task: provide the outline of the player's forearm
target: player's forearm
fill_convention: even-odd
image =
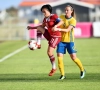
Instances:
[[[36,28],[43,25],[38,25],[40,26],[27,26],[28,31],[29,30],[34,29],[38,29]]]
[[[54,26],[57,27],[61,26],[64,22],[62,20],[57,24]]]
[[[30,26],[31,29],[38,29],[36,28],[43,25],[38,25],[40,26]]]
[[[34,26],[30,26],[30,29],[37,29],[38,26],[32,27]]]
[[[52,31],[57,31],[55,29],[62,25],[64,22],[62,20],[52,28]]]
[[[71,30],[65,29],[61,29],[60,27],[59,31],[64,32],[69,32]]]
[[[73,27],[74,26],[69,26],[68,28],[64,29],[61,28],[60,31],[67,32],[71,31]]]

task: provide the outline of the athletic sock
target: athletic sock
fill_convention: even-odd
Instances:
[[[62,75],[66,74],[64,72],[64,66],[63,61],[63,57],[58,57],[58,65],[61,75]]]
[[[82,71],[84,71],[83,65],[82,65],[81,61],[77,58],[74,60],[73,60],[77,65],[80,69]]]
[[[52,69],[56,69],[56,66],[55,59],[54,55],[50,56],[49,57],[52,65]]]
[[[37,32],[37,44],[40,45],[41,45],[41,43],[42,33],[38,31]]]

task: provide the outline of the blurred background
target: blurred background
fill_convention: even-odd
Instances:
[[[4,0],[0,0],[0,41],[9,40],[27,40],[36,38],[36,33],[37,32],[33,31],[28,32],[26,28],[29,23],[36,24],[34,25],[41,23],[43,18],[43,16],[40,10],[41,6],[44,4],[50,4],[53,8],[53,13],[59,14],[58,15],[58,16],[64,13],[64,9],[68,3],[74,7],[76,14],[77,21],[77,25],[75,29],[75,37],[78,38],[85,38],[96,37],[100,37],[100,0],[14,0],[8,0],[10,1]]]

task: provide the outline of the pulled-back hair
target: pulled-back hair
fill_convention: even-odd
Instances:
[[[75,10],[74,9],[71,5],[67,5],[66,7],[70,7],[72,11],[71,17],[72,15],[75,19],[76,17]]]

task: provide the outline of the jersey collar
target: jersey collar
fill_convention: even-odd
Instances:
[[[65,18],[67,19],[71,19],[72,17],[72,16],[68,18],[67,18],[65,14]]]
[[[50,15],[50,16],[46,18],[46,22],[50,20],[50,18],[53,14]]]

